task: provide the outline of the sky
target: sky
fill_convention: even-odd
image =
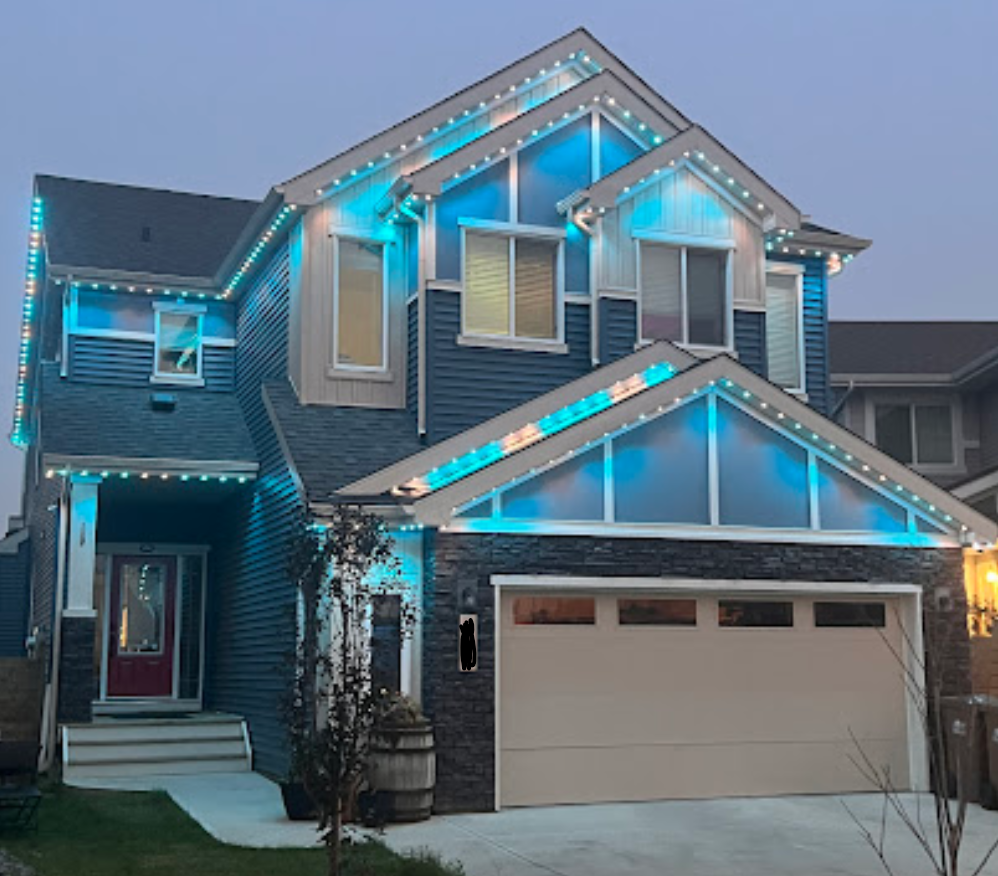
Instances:
[[[696,2],[507,0],[502,4],[384,0],[270,0],[3,0],[0,9],[0,415],[6,436],[13,400],[32,176],[41,173],[259,199],[269,187],[451,94],[582,24],[687,116],[700,123],[817,222],[875,241],[831,286],[831,314],[838,319],[998,319],[998,50],[998,0],[716,0]],[[18,512],[23,455],[4,441],[0,449],[0,516]]]

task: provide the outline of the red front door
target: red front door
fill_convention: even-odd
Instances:
[[[116,556],[113,561],[110,600],[108,651],[107,694],[111,697],[167,697],[173,694],[174,641],[176,604],[176,557],[134,557]]]

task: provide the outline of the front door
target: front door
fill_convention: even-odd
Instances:
[[[113,562],[111,582],[108,650],[107,695],[111,697],[170,697],[173,693],[174,636],[176,617],[176,557],[136,557],[116,556]]]

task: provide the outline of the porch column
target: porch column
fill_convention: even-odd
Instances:
[[[96,531],[100,477],[72,475],[63,503],[62,512],[64,543],[60,545],[64,564],[64,569],[65,595],[60,634],[58,719],[60,723],[90,722],[92,715],[92,703],[98,693],[98,680],[94,667],[100,663],[95,660],[97,614],[94,603],[94,579],[96,555]]]

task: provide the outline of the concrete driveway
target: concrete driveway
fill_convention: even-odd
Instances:
[[[440,816],[422,824],[393,826],[386,831],[386,844],[399,851],[429,849],[445,859],[461,861],[468,876],[683,876],[883,876],[883,868],[844,808],[845,803],[873,832],[879,828],[881,798],[876,795],[854,795],[843,797],[816,796],[551,807],[507,810],[499,813]],[[887,853],[894,872],[906,876],[930,876],[935,872],[898,818],[889,819]],[[965,872],[972,874],[988,844],[998,838],[998,815],[972,806],[962,856]],[[931,797],[920,800],[926,826],[932,826]],[[998,876],[998,854],[982,874]],[[915,795],[905,796],[914,813]]]

